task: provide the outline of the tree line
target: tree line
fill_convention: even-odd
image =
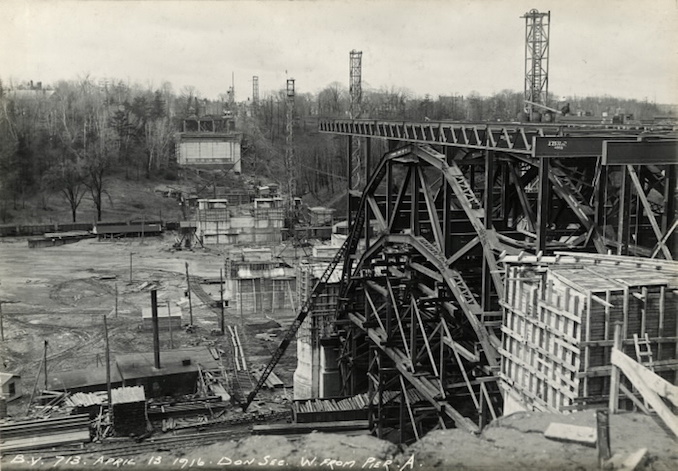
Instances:
[[[238,131],[243,132],[242,169],[248,175],[280,181],[285,173],[286,114],[287,98],[284,88],[266,95],[256,105],[250,102],[230,103],[231,96],[223,95],[216,100],[201,99],[195,87],[185,87],[177,94],[168,81],[156,88],[114,80],[102,82],[88,76],[73,80],[62,80],[49,87],[31,83],[8,87],[0,81],[0,221],[7,222],[11,210],[21,210],[28,195],[39,195],[42,206],[47,206],[50,195],[59,194],[67,201],[74,223],[83,197],[88,193],[96,208],[97,220],[101,220],[107,190],[106,181],[114,171],[136,180],[157,176],[176,178],[175,133],[180,130],[182,120],[193,115],[220,114],[227,108],[235,115]],[[298,93],[294,98],[294,139],[295,169],[301,193],[311,193],[319,199],[328,199],[335,193],[346,188],[345,142],[338,138],[318,133],[313,119],[318,117],[349,118],[350,94],[345,86],[335,81],[316,93]],[[473,92],[467,95],[419,96],[405,89],[383,87],[377,90],[366,88],[361,98],[360,118],[407,120],[514,121],[523,108],[522,93],[507,90],[485,97]],[[625,112],[644,119],[667,111],[654,103],[608,97],[568,97],[569,108],[599,116],[604,112]]]

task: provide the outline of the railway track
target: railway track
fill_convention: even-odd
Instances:
[[[138,443],[130,440],[98,443],[92,443],[82,446],[66,446],[53,449],[43,449],[23,450],[21,454],[38,456],[45,461],[71,456],[104,456],[112,458],[139,456],[147,455],[153,452],[170,451],[181,449],[187,449],[216,443],[227,440],[235,440],[245,438],[251,435],[253,423],[264,421],[274,421],[288,419],[292,412],[286,411],[284,412],[273,412],[260,416],[252,417],[248,422],[225,421],[219,424],[209,424],[211,431],[203,431],[196,433],[179,433],[175,435],[152,437]]]

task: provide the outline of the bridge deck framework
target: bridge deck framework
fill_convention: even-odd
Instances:
[[[347,155],[351,157],[354,138],[364,139],[362,163],[365,183],[361,191],[349,191],[347,214],[351,231],[346,245],[335,329],[340,341],[339,355],[344,395],[370,392],[371,419],[378,435],[406,443],[435,428],[458,427],[475,432],[502,411],[502,397],[498,382],[502,360],[502,307],[506,294],[505,257],[543,257],[561,251],[654,258],[653,264],[675,266],[677,220],[675,198],[678,151],[676,135],[672,130],[637,127],[585,127],[550,125],[539,126],[510,123],[418,123],[359,120],[319,120],[320,132],[348,137]],[[371,158],[379,145],[386,150],[377,162]],[[357,170],[350,167],[356,160],[348,158],[348,176]],[[366,241],[364,252],[357,251],[360,238]]]

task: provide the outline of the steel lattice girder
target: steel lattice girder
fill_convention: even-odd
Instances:
[[[456,197],[457,212],[465,216],[471,241],[459,251],[466,254],[477,246],[488,247],[478,255],[496,267],[496,254],[502,247],[492,229],[485,229],[480,219],[485,212],[454,162],[447,164],[444,156],[431,149],[408,146],[386,154],[373,173],[373,177],[361,197],[358,216],[350,237],[360,238],[364,221],[376,214],[382,234],[378,241],[368,245],[360,260],[356,260],[354,250],[347,255],[340,298],[347,299],[339,317],[350,319],[394,364],[399,373],[425,400],[460,426],[476,432],[478,427],[449,403],[441,377],[448,370],[464,377],[476,403],[481,392],[470,385],[463,362],[488,366],[491,372],[496,366],[498,339],[482,323],[483,311],[460,272],[449,267],[461,256],[446,257],[444,247],[446,243],[442,234],[449,231],[440,222],[452,223],[448,216],[439,217],[441,199],[432,195],[429,175],[422,172],[427,167],[444,180],[444,188]],[[412,296],[410,308],[401,309],[389,284],[382,293],[395,313],[382,321],[379,316],[384,313],[383,305],[378,308],[368,293],[365,283],[375,283],[364,274],[374,270],[375,257],[385,256],[392,246],[406,246],[422,260],[409,264],[408,270],[422,282]],[[386,197],[394,204],[379,204],[377,192],[390,166],[406,168],[405,182],[411,182],[414,192],[407,193],[408,183],[402,184],[394,198]],[[415,203],[419,192],[425,194],[416,204],[423,209],[409,213],[420,212],[428,216],[420,218],[414,234],[403,233],[396,217],[404,200]],[[433,328],[428,321],[434,316],[421,314],[427,311],[418,304],[423,294],[434,299],[446,313]],[[414,330],[421,345],[426,345],[427,371],[433,375],[428,378],[413,374],[422,358],[405,338],[405,329],[412,343]],[[448,356],[456,357],[456,361],[435,364],[433,350],[449,348]],[[451,331],[458,331],[461,325],[467,326],[462,338],[465,346],[452,337]],[[422,224],[429,224],[429,240],[418,233]],[[503,289],[501,277],[497,273],[495,289]],[[392,343],[397,330],[399,346]],[[447,294],[436,297],[442,287]],[[479,351],[474,351],[474,343],[480,346]],[[388,271],[397,270],[391,263]],[[357,243],[347,244],[355,250]],[[354,360],[344,354],[346,361]]]
[[[356,222],[352,227],[343,271],[339,319],[349,319],[359,332],[396,364],[396,369],[431,405],[463,427],[474,429],[446,399],[444,388],[439,396],[435,394],[435,381],[424,382],[412,372],[419,357],[406,347],[405,331],[413,332],[413,313],[423,298],[432,298],[459,323],[461,312],[467,325],[466,341],[469,333],[480,346],[480,355],[444,334],[439,342],[426,336],[433,332],[437,335],[453,327],[421,328],[423,337],[428,339],[427,345],[448,345],[457,357],[478,365],[492,365],[498,343],[490,327],[481,320],[486,313],[475,298],[483,298],[490,290],[501,294],[503,279],[498,269],[492,269],[492,285],[480,284],[467,265],[454,266],[469,258],[495,268],[497,253],[518,253],[514,246],[536,249],[526,241],[513,240],[501,231],[497,231],[484,220],[495,209],[487,191],[493,192],[496,173],[486,173],[484,202],[491,205],[484,209],[457,161],[428,147],[411,144],[385,154],[374,170],[360,197]],[[600,160],[583,157],[581,151],[569,156],[533,158],[516,154],[486,155],[486,163],[495,159],[507,168],[501,181],[505,191],[510,177],[515,179],[511,194],[522,196],[510,203],[527,213],[532,208],[521,188],[538,175],[525,165],[546,173],[541,183],[551,183],[559,188],[552,189],[561,199],[560,213],[566,207],[570,208],[585,230],[580,239],[594,238],[597,229],[592,200],[600,191],[595,180],[601,178]],[[379,316],[384,309],[365,293],[374,288],[370,275],[378,258],[395,246],[406,246],[424,261],[408,263],[408,276],[419,288],[411,292],[415,304],[408,309],[400,309],[389,327]],[[448,232],[464,221],[455,221],[451,213],[465,215],[467,240],[450,254]],[[364,253],[359,257],[356,252],[365,221],[377,220],[380,237],[376,242],[368,242]],[[440,376],[447,370],[459,372],[458,364],[442,363],[429,371],[441,386]],[[539,199],[537,210],[552,210],[550,200]],[[445,284],[446,293],[443,297],[431,283]],[[483,159],[468,159],[465,154],[459,162],[483,162]],[[397,174],[394,169],[402,170],[397,184],[390,180]],[[398,345],[393,344],[393,332],[402,338]],[[403,271],[390,266],[389,273],[398,272],[401,279]],[[397,300],[389,293],[391,306],[398,306]],[[377,193],[385,187],[387,191],[386,198]],[[343,359],[354,361],[348,352]],[[398,331],[394,331],[395,321],[399,321]],[[593,141],[598,147],[602,141]],[[437,178],[431,180],[431,171]],[[485,265],[483,274],[489,271]]]
[[[585,155],[594,156],[602,156],[602,141],[607,140],[635,139],[642,133],[655,130],[650,126],[605,125],[581,127],[574,125],[540,124],[492,123],[424,122],[425,123],[369,120],[321,120],[319,122],[319,131],[325,133],[366,137],[376,137],[391,140],[423,144],[462,147],[469,149],[477,149],[501,151],[539,156],[535,143],[535,139],[543,138],[546,148],[550,147],[547,143],[559,137],[580,137],[584,146]],[[675,133],[659,129],[650,136],[655,139],[675,138]],[[552,145],[554,149],[560,146]]]

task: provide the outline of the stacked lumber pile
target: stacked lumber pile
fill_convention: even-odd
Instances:
[[[78,392],[69,396],[64,399],[64,404],[69,407],[87,407],[97,405],[102,405],[107,403],[107,393],[105,390],[104,392],[86,393]]]
[[[116,434],[121,436],[136,435],[143,435],[147,430],[147,414],[144,390],[142,386],[130,387],[116,388],[111,391],[112,403],[113,428]]]
[[[90,441],[89,416],[85,414],[80,415],[7,423],[0,425],[0,449],[4,453],[41,448],[49,448],[61,445],[86,443]]]

